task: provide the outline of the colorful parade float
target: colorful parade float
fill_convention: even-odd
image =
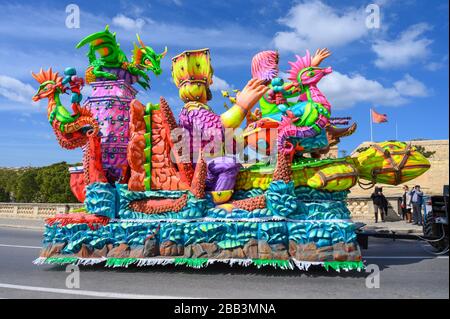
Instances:
[[[316,84],[333,69],[319,66],[331,53],[325,49],[318,50],[312,57],[308,52],[289,63],[288,79],[281,79],[278,52],[266,51],[257,53],[249,65],[249,83],[234,96],[232,92],[221,92],[233,103],[221,114],[215,114],[209,105],[213,73],[209,49],[184,51],[172,58],[172,77],[184,105],[177,119],[167,101],[161,96],[159,103],[142,103],[136,99],[138,85],[144,90],[150,87],[149,74],[161,74],[160,62],[166,55],[167,49],[159,55],[138,37],[130,60],[120,48],[115,35],[107,28],[103,31],[89,35],[78,44],[77,48],[88,46],[89,65],[83,78],[72,68],[68,68],[60,75],[50,69],[31,74],[40,86],[33,100],[48,99],[48,119],[61,146],[66,149],[82,148],[83,166],[71,168],[71,189],[84,208],[47,219],[42,251],[35,264],[69,264],[90,265],[102,263],[110,267],[142,266],[175,264],[198,268],[219,262],[244,266],[253,265],[305,270],[315,265],[337,270],[360,270],[364,268],[355,230],[346,202],[349,189],[358,183],[365,188],[378,183],[396,185],[408,181],[424,173],[430,166],[429,162],[410,145],[395,141],[374,144],[356,157],[332,158],[329,154],[330,148],[355,131],[357,124],[349,125],[349,118],[331,118],[331,104],[321,92]],[[60,95],[71,93],[72,112],[62,105]],[[91,86],[92,94],[84,100],[80,91],[86,84]]]

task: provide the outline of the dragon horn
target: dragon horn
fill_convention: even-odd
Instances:
[[[32,71],[31,70],[31,74],[34,79],[39,82],[40,82],[39,73],[37,74]],[[41,70],[42,72],[42,67]]]
[[[140,34],[136,34],[138,42],[139,42],[143,49],[144,48],[146,47],[142,40],[141,39],[139,35]]]
[[[165,57],[165,55],[166,55],[168,51],[167,46],[166,46],[164,51],[160,54],[161,58]]]

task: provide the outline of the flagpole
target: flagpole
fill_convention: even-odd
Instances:
[[[373,124],[372,113],[372,108],[370,108],[370,141],[373,142],[373,126],[372,122]]]
[[[395,125],[395,131],[396,141],[398,141],[398,125],[396,120]]]

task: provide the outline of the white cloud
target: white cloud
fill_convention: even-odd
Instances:
[[[378,106],[398,106],[406,104],[409,100],[409,97],[423,97],[427,95],[424,84],[407,74],[404,78],[394,83],[393,87],[385,87],[379,81],[368,79],[359,74],[348,75],[335,71],[323,79],[319,86],[322,91],[330,102],[334,109],[343,109],[350,108],[359,103],[371,103]]]
[[[146,23],[144,19],[138,18],[137,19],[133,19],[122,14],[120,14],[114,17],[113,16],[112,23],[113,25],[121,27],[126,30],[131,31],[139,31],[144,27],[145,23]]]
[[[274,44],[279,50],[297,52],[302,51],[308,48],[314,49],[320,47],[333,47],[342,46],[364,37],[368,31],[365,25],[366,14],[363,7],[359,9],[349,8],[341,12],[327,5],[320,1],[307,2],[301,3],[291,8],[286,17],[279,20],[280,23],[290,28],[290,31],[278,32],[274,38]]]
[[[394,86],[397,90],[399,92],[403,95],[413,97],[424,97],[428,95],[427,89],[425,85],[421,82],[414,78],[410,75],[406,74],[403,79],[398,81],[394,83]]]
[[[375,65],[381,68],[402,67],[414,63],[418,64],[418,61],[422,60],[428,56],[430,52],[428,47],[433,41],[422,35],[432,27],[425,23],[421,23],[419,24],[413,25],[401,33],[397,39],[392,41],[382,40],[375,41],[375,42],[372,46],[373,51],[377,54],[377,58],[375,61]]]
[[[0,75],[0,96],[2,96],[13,102],[31,102],[31,98],[36,93],[32,86],[14,78],[9,76]]]
[[[81,39],[91,33],[101,31],[109,23],[111,32],[117,31],[117,39],[127,54],[132,43],[136,41],[135,33],[139,32],[144,43],[152,47],[157,51],[162,51],[164,46],[168,46],[169,55],[174,55],[188,48],[210,48],[215,68],[240,65],[244,64],[249,65],[250,61],[249,52],[253,53],[266,48],[270,45],[271,37],[261,33],[252,26],[244,25],[231,21],[224,22],[219,26],[206,28],[193,21],[185,23],[162,20],[154,13],[150,16],[144,14],[149,10],[131,10],[127,15],[119,14],[114,16],[116,24],[113,24],[113,18],[97,12],[82,11],[82,27],[78,29],[68,29],[63,27],[66,15],[63,9],[51,7],[37,7],[29,5],[11,5],[0,2],[0,12],[9,19],[0,19],[0,36],[8,45],[0,47],[0,55],[4,55],[1,51],[10,51],[14,56],[24,50],[15,48],[15,43],[27,43],[28,52],[58,55],[63,54],[79,58],[86,62],[85,48],[63,52],[68,47],[72,48]],[[41,44],[49,41],[55,43],[51,50]],[[12,69],[28,60],[20,60],[19,64],[10,63],[7,67]],[[54,58],[47,58],[42,65],[46,66]],[[124,32],[118,28],[123,28],[132,31]],[[28,73],[30,69],[26,67],[22,68]],[[32,62],[37,64],[34,57]],[[222,49],[228,49],[225,53]],[[55,60],[61,60],[57,56]],[[243,57],[248,59],[246,62]]]
[[[449,68],[448,67],[448,54],[441,59],[436,61],[428,61],[425,66],[425,69],[431,71],[437,71],[445,67]]]
[[[214,75],[213,78],[213,83],[210,87],[211,90],[214,91],[220,91],[222,90],[227,91],[232,89],[232,86],[226,81]]]
[[[425,68],[430,71],[436,71],[444,67],[445,66],[444,63],[436,62],[430,62],[425,65]]]

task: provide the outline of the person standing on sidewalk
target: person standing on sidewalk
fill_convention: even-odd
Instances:
[[[383,194],[382,192],[382,188],[378,187],[375,187],[374,191],[371,195],[371,198],[373,202],[374,211],[375,215],[375,223],[378,223],[378,212],[380,212],[380,214],[382,222],[385,222],[385,215],[387,211],[386,209],[387,207],[387,200]]]
[[[420,185],[416,185],[412,191],[410,192],[411,200],[413,215],[413,225],[423,225],[422,209],[423,199],[423,193],[421,189]]]
[[[409,189],[410,188],[406,185],[403,186],[403,192],[404,190],[401,200],[401,206],[403,217],[403,218],[407,223],[411,223],[412,221],[412,217],[411,208],[412,210],[411,203],[411,197]]]

